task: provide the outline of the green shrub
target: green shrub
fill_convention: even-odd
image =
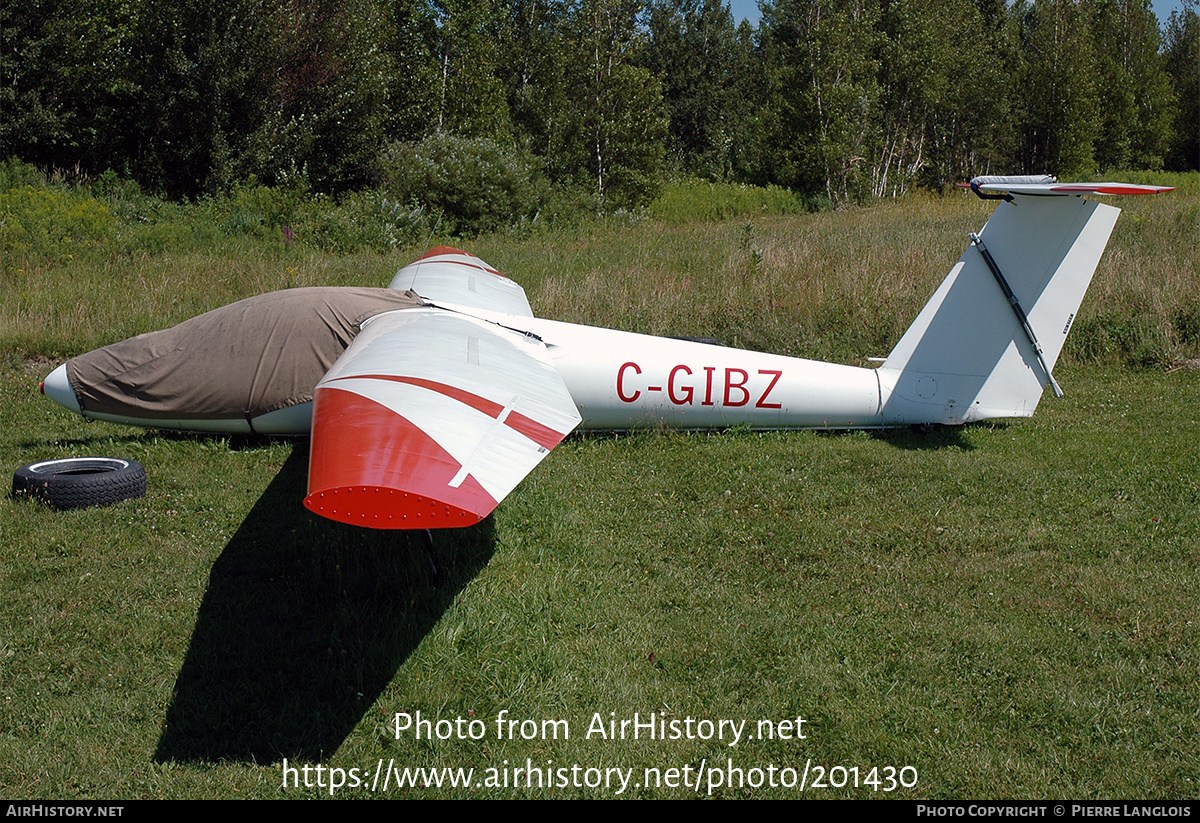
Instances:
[[[246,235],[261,237],[277,237],[285,226],[293,222],[302,205],[309,199],[306,191],[300,188],[270,187],[259,184],[252,176],[248,182],[236,184],[228,196],[211,201],[220,216],[220,221],[223,231],[231,236]]]
[[[714,222],[744,217],[802,213],[808,210],[800,198],[788,190],[774,185],[762,187],[739,184],[717,183],[692,178],[665,185],[659,195],[649,206],[650,217],[667,222],[681,224],[697,220]]]
[[[1170,361],[1171,344],[1166,329],[1160,319],[1152,313],[1146,313],[1141,304],[1132,304],[1124,311],[1110,310],[1091,316],[1081,317],[1072,328],[1064,348],[1064,354],[1077,361],[1097,363],[1115,363],[1145,368],[1163,364]]]
[[[1173,329],[1181,342],[1190,345],[1200,344],[1200,306],[1189,304],[1189,305],[1178,308],[1172,320]]]
[[[426,214],[423,208],[407,206],[377,190],[369,190],[348,195],[335,205],[325,197],[314,198],[294,225],[286,228],[293,233],[291,239],[331,252],[343,254],[365,249],[387,252],[396,248],[413,244],[428,231]]]
[[[0,192],[0,250],[6,258],[38,258],[55,261],[67,261],[102,244],[114,234],[118,222],[109,208],[85,192],[30,185]]]
[[[40,187],[45,184],[45,179],[41,172],[34,166],[14,157],[0,162],[0,192],[5,192],[10,190],[27,186]]]
[[[440,215],[442,230],[460,234],[475,234],[517,224],[523,219],[531,219],[545,198],[545,183],[533,160],[515,148],[506,147],[485,138],[466,138],[437,133],[417,143],[396,143],[385,150],[380,159],[384,190],[397,201],[423,206],[431,216]]]

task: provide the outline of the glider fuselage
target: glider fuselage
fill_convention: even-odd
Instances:
[[[680,339],[665,338],[535,318],[506,318],[498,323],[537,335],[544,343],[583,420],[578,428],[592,430],[622,430],[645,426],[692,429],[704,429],[743,426],[759,429],[823,428],[876,428],[895,424],[883,418],[883,391],[878,370],[783,356]]]
[[[624,430],[648,426],[691,429],[716,429],[742,425],[758,429],[822,428],[827,429],[877,428],[904,424],[903,420],[886,418],[883,413],[886,390],[878,369],[854,367],[678,339],[665,338],[536,318],[500,315],[452,306],[399,310],[463,313],[503,327],[536,336],[544,343],[581,416],[580,430]],[[311,426],[312,405],[309,401],[255,417],[190,418],[182,408],[178,417],[146,417],[131,413],[84,412],[88,418],[147,428],[224,433],[254,433],[281,436],[308,436]],[[79,411],[61,366],[44,382],[44,391],[63,406]]]
[[[571,431],[638,428],[870,429],[916,424],[952,424],[1033,414],[1046,385],[1061,393],[1052,371],[1120,211],[1078,194],[1148,194],[1167,188],[1121,184],[1058,185],[1048,178],[977,178],[971,185],[982,196],[1004,199],[879,368],[861,368],[536,318],[522,288],[480,259],[456,249],[437,247],[397,273],[388,289],[295,289],[240,301],[174,327],[87,353],[58,368],[43,381],[46,395],[86,417],[152,428],[312,436],[306,506],[323,517],[378,528],[422,528],[470,525],[485,516]]]

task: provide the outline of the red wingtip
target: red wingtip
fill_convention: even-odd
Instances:
[[[442,246],[432,248],[424,254],[418,259],[422,259],[449,254],[467,254],[466,252],[455,247]]]
[[[460,464],[425,432],[388,408],[354,392],[324,386],[316,391],[309,469],[309,485],[305,505],[316,514],[345,523],[383,529],[441,528],[471,526],[487,516],[499,503],[469,474],[458,480]]]
[[[403,529],[464,527],[476,524],[485,516],[434,499],[392,488],[377,486],[341,486],[311,492],[304,500],[304,505],[314,513],[333,520],[353,525],[382,529]]]
[[[431,249],[424,254],[415,262],[445,255],[461,255],[469,258],[475,262],[470,263],[460,262],[466,265],[470,265],[492,274],[508,279],[506,276],[475,256],[458,248],[446,246],[438,246]]]

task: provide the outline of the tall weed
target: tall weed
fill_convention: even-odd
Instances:
[[[552,194],[543,213],[525,219],[533,231],[502,230],[457,243],[521,282],[539,316],[653,334],[716,337],[726,344],[824,360],[856,363],[887,354],[995,207],[966,194],[935,195],[917,192],[867,208],[811,213],[743,214],[744,207],[791,209],[797,202],[763,189],[720,200],[735,188],[695,183],[667,189],[660,204],[679,196],[674,218],[638,213],[597,216],[566,190]],[[297,285],[382,283],[432,236],[450,233],[439,215],[379,189],[355,193],[336,200],[302,191],[246,184],[226,195],[191,203],[167,203],[108,173],[84,187],[51,182],[10,161],[0,165],[0,348],[52,354],[71,353],[166,324],[260,291]],[[1167,195],[1112,199],[1124,210],[1063,352],[1066,360],[1155,367],[1200,357],[1200,243],[1200,174],[1154,176],[1150,181],[1178,186]],[[675,220],[710,208],[739,218]]]
[[[369,190],[348,195],[335,204],[322,197],[311,201],[284,234],[285,242],[300,242],[333,254],[347,254],[361,250],[386,252],[416,243],[428,230],[424,207],[406,205],[377,190]]]
[[[746,217],[797,214],[815,210],[800,197],[786,189],[776,186],[759,187],[742,184],[717,183],[690,178],[665,184],[659,195],[647,208],[651,218],[674,224],[682,224],[695,221],[715,222]]]
[[[85,192],[43,186],[26,185],[0,192],[0,249],[9,265],[19,261],[64,263],[91,252],[104,245],[115,233],[118,221],[110,208]]]
[[[29,186],[37,187],[44,184],[45,179],[41,172],[34,166],[14,157],[4,160],[0,160],[0,193],[14,189]]]

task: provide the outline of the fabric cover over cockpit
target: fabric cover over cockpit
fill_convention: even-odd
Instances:
[[[185,409],[188,419],[209,420],[243,417],[250,418],[312,400],[315,386],[356,336],[365,321],[381,313],[420,306],[423,302],[415,293],[380,288],[318,287],[284,290],[254,297],[206,313],[166,330],[152,332],[81,355],[67,362],[67,375],[83,413],[131,416],[152,419],[177,419]]]

